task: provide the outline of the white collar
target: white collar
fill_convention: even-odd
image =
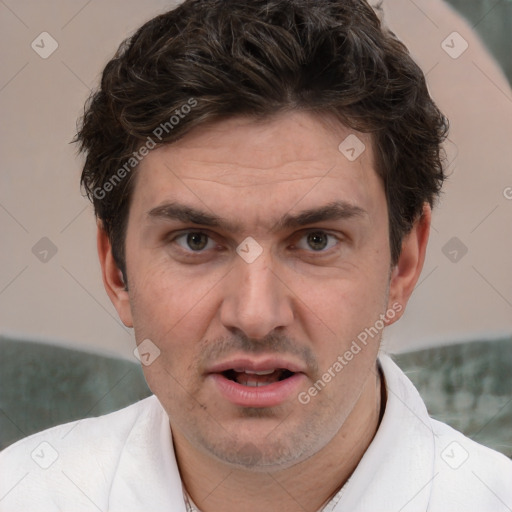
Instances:
[[[330,499],[328,503],[320,508],[317,512],[333,512],[337,505],[340,500],[344,490],[343,486],[335,495],[334,497]],[[202,512],[193,501],[191,497],[184,487],[183,489],[184,495],[184,499],[187,512]]]
[[[391,359],[382,353],[379,358],[386,383],[387,395],[386,409],[380,426],[372,442],[349,480],[338,494],[324,507],[325,511],[339,512],[347,510],[354,512],[388,512],[392,510],[406,512],[411,510],[422,511],[427,509],[434,472],[434,435],[425,405],[412,384]],[[128,435],[118,463],[118,470],[112,484],[110,495],[111,511],[117,511],[120,504],[145,503],[147,510],[164,510],[172,503],[173,512],[186,512],[180,476],[173,448],[168,419],[161,406],[156,399],[144,420],[138,423]],[[134,472],[139,476],[134,481]]]
[[[380,354],[379,359],[386,383],[387,399],[385,412],[376,435],[344,488],[342,498],[333,511],[339,512],[349,510],[353,512],[387,512],[391,510],[405,512],[414,510],[415,512],[427,510],[434,478],[435,447],[433,431],[426,407],[414,386],[388,355]]]

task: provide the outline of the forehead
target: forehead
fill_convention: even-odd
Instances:
[[[146,210],[166,201],[179,199],[196,206],[213,210],[221,208],[224,215],[238,216],[243,211],[260,206],[251,214],[261,219],[264,215],[296,207],[310,208],[340,199],[365,207],[372,207],[372,199],[383,194],[383,188],[375,172],[370,137],[349,129],[336,120],[302,112],[291,112],[269,119],[256,121],[246,117],[233,118],[197,128],[175,143],[153,150],[139,165],[132,204],[134,210]]]

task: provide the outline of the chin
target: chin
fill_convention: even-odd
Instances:
[[[239,438],[235,441],[230,437],[212,447],[211,442],[202,445],[208,452],[223,463],[231,466],[235,469],[256,472],[264,472],[284,470],[306,460],[321,448],[318,437],[315,440],[314,445],[309,445],[307,441],[315,438],[287,434],[285,439],[275,439],[270,443],[268,435],[263,435],[259,440],[253,435],[247,435],[247,441]]]

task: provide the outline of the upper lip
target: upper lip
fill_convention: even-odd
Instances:
[[[280,369],[285,369],[295,373],[304,372],[303,366],[299,364],[280,357],[267,356],[258,358],[240,357],[234,358],[221,362],[215,364],[207,368],[206,373],[221,373],[229,370],[242,369],[255,372]]]

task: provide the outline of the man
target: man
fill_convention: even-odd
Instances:
[[[440,150],[448,123],[429,97],[423,75],[401,43],[381,25],[373,10],[362,0],[191,0],[147,23],[122,46],[104,70],[100,89],[89,103],[77,138],[87,156],[81,181],[94,204],[98,222],[98,249],[106,290],[125,325],[133,327],[145,376],[154,396],[113,414],[60,426],[30,437],[5,450],[1,457],[0,510],[231,511],[503,511],[512,509],[512,464],[506,457],[477,444],[443,424],[429,418],[424,405],[411,383],[378,346],[385,326],[399,320],[421,272],[429,233],[431,210],[444,178]]]

